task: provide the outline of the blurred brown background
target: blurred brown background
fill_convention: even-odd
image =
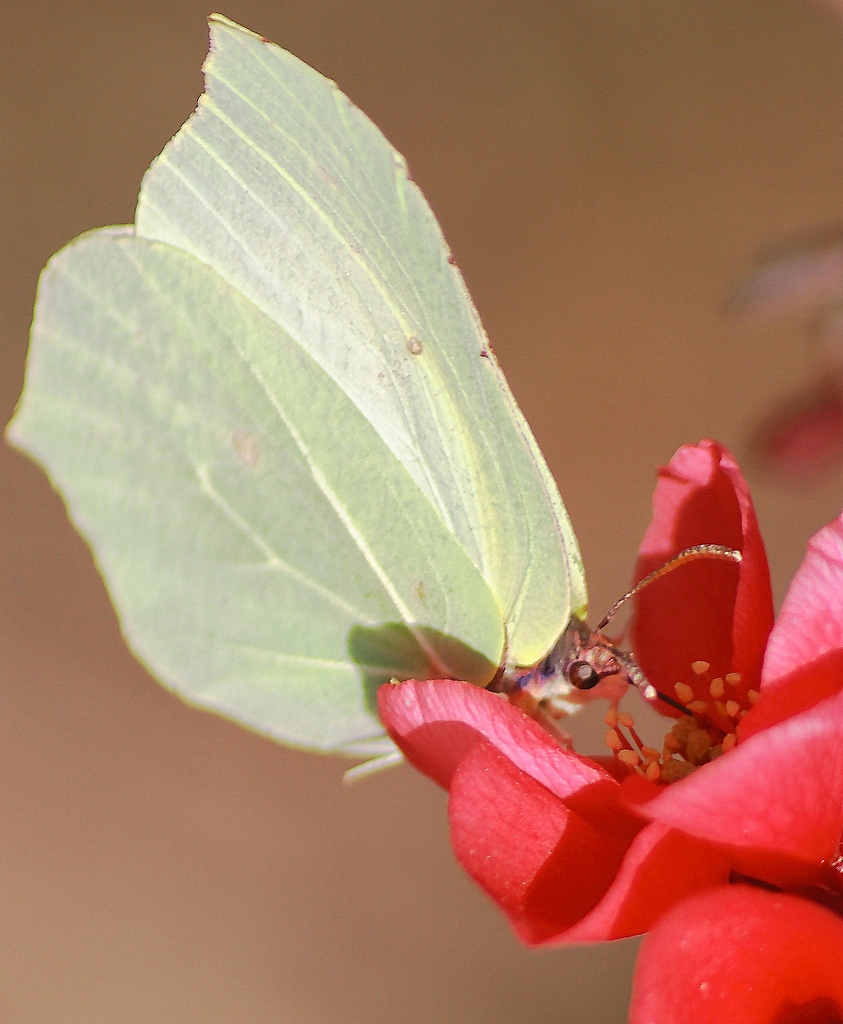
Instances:
[[[843,32],[826,12],[795,0],[520,0],[229,0],[222,13],[281,43],[338,82],[402,150],[442,222],[507,374],[559,481],[583,547],[597,615],[623,590],[647,518],[654,471],[683,442],[711,434],[740,451],[757,416],[810,375],[813,352],[805,332],[789,326],[753,336],[718,313],[730,285],[765,241],[843,218]],[[346,790],[339,783],[344,764],[288,751],[181,704],[154,683],[127,652],[92,562],[39,470],[3,449],[0,539],[0,1021],[16,1024],[183,1022],[535,1023],[624,1021],[635,942],[587,950],[525,951],[450,859],[443,794],[403,767]],[[3,1],[0,320],[2,421],[10,416],[20,388],[37,271],[54,250],[87,227],[131,221],[140,175],[192,109],[200,89],[208,0]],[[843,478],[833,477],[809,491],[787,491],[751,477],[780,595],[811,533],[840,510]]]

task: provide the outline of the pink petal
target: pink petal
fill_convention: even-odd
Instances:
[[[741,737],[747,736],[810,707],[843,688],[843,516],[817,533],[809,543],[805,559],[792,582],[769,640],[762,673],[761,699],[741,726]]]
[[[545,786],[560,799],[570,800],[583,790],[595,787],[610,816],[613,809],[620,806],[618,784],[609,773],[588,759],[565,750],[535,722],[500,696],[467,683],[453,680],[410,681],[382,686],[378,691],[379,713],[385,728],[410,762],[444,788],[449,788],[454,771],[476,744],[485,740],[495,747],[517,767]]]
[[[642,944],[635,975],[630,1013],[630,1024],[723,1024],[796,1024],[829,1024],[843,1020],[843,921],[825,909],[794,896],[771,893],[746,886],[728,886],[702,892],[678,904],[658,921]]]
[[[839,853],[843,822],[843,693],[793,718],[748,738],[727,754],[667,789],[639,809],[650,817],[703,840],[730,848],[740,871],[773,884],[785,884],[784,877],[769,877],[770,870],[792,872],[792,865],[777,865],[776,858],[791,859],[808,866],[832,861]]]
[[[675,681],[692,681],[691,662],[708,661],[711,677],[741,672],[744,690],[757,686],[765,644],[773,621],[772,596],[766,555],[748,489],[731,453],[714,441],[707,440],[682,447],[660,474],[653,501],[654,515],[641,546],[634,576],[638,580],[682,550],[698,544],[717,544],[740,550],[744,558],[740,564],[705,559],[684,565],[648,587],[637,598],[631,632],[633,647],[644,672],[658,688],[672,694]]]

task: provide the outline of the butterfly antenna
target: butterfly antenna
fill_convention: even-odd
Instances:
[[[738,550],[715,544],[701,544],[684,549],[655,570],[644,577],[615,603],[596,626],[596,631],[601,631],[624,604],[647,586],[682,565],[702,558],[738,562],[742,561],[742,554]]]

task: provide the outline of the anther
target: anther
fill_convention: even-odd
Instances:
[[[664,749],[670,754],[679,752],[682,748],[682,744],[678,738],[672,733],[668,733],[664,739]]]
[[[686,757],[688,761],[695,765],[701,765],[708,759],[708,755],[711,745],[710,739],[707,732],[701,729],[697,729],[690,733],[686,744]]]
[[[685,683],[681,682],[677,682],[674,686],[675,692],[680,701],[687,704],[694,698],[694,692],[692,687]]]
[[[747,697],[750,704],[754,705],[759,698],[759,693],[755,690],[749,690],[747,693]]]
[[[691,662],[691,668],[696,675],[704,675],[710,669],[710,663],[702,660]]]
[[[711,681],[709,688],[710,695],[716,699],[720,698],[724,695],[725,689],[724,679],[717,677]]]
[[[623,747],[623,743],[621,737],[615,729],[609,729],[606,734],[604,739],[605,745],[616,754],[622,751]]]
[[[741,673],[735,672],[730,672],[725,675],[725,680],[729,685],[735,686],[740,683],[742,678]]]
[[[697,700],[688,704],[688,709],[697,714],[705,714],[708,710],[708,705],[705,701]]]
[[[741,710],[740,706],[737,702],[733,701],[728,701],[726,705],[726,711],[729,717],[733,718],[737,717]]]

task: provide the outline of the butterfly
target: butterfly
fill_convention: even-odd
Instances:
[[[551,669],[547,660],[564,634],[580,636],[587,605],[585,577],[576,538],[551,473],[494,357],[474,306],[433,214],[402,159],[371,121],[332,83],[283,49],[215,14],[203,94],[195,111],[143,178],[134,225],[97,229],[78,238],[50,259],[39,284],[25,388],[8,437],[45,467],[95,554],[129,644],[151,672],[185,699],[289,744],[364,757],[390,750],[376,712],[374,691],[388,679],[451,677],[498,688]]]

